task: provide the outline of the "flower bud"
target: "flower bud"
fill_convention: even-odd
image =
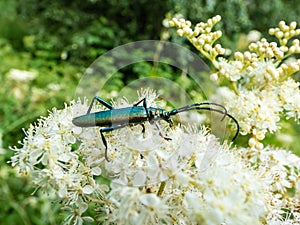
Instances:
[[[299,46],[299,39],[296,39],[292,41],[292,45],[295,46]]]
[[[279,39],[281,39],[284,35],[285,34],[281,31],[279,31],[275,33],[275,36]]]
[[[244,52],[244,59],[248,61],[252,60],[251,59],[251,53],[249,51],[245,51],[247,52]]]
[[[297,25],[297,22],[294,21],[290,23],[290,30],[295,30]]]
[[[207,44],[204,45],[204,50],[208,52],[211,51],[212,48],[211,45]]]
[[[258,150],[262,150],[264,146],[261,142],[257,142],[255,145],[255,148]]]
[[[177,32],[177,33],[179,36],[183,36],[184,32],[182,29],[178,29]]]
[[[219,80],[218,79],[218,74],[216,73],[214,73],[210,75],[210,80],[215,81]]]
[[[249,139],[248,143],[250,147],[254,147],[256,144],[256,139],[252,137],[252,138]]]
[[[274,28],[270,28],[269,30],[269,34],[272,35],[274,35],[276,30]]]

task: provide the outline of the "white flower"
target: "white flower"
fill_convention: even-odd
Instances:
[[[285,111],[286,109],[286,115],[287,119],[292,118],[293,118],[297,121],[299,121],[300,117],[300,93],[299,86],[300,84],[292,79],[286,79],[288,80],[284,81],[280,87],[279,92],[279,96],[282,102],[283,102],[283,107]]]
[[[261,36],[261,33],[259,31],[255,30],[251,30],[247,35],[247,40],[250,42],[255,42],[259,40]]]
[[[279,73],[277,70],[275,63],[271,60],[267,61],[259,61],[254,63],[250,65],[252,67],[251,68],[250,72],[245,72],[244,71],[243,76],[246,80],[250,78],[249,83],[254,87],[259,88],[265,85],[276,84],[278,81],[279,77]]]
[[[229,62],[224,59],[221,58],[219,62],[219,66],[220,68],[219,70],[221,75],[225,76],[227,78],[232,81],[236,81],[240,79],[241,77],[241,72],[243,68],[243,65],[241,61],[229,61]]]
[[[94,222],[94,219],[88,216],[82,216],[83,213],[87,210],[88,206],[89,205],[79,199],[77,203],[78,207],[78,208],[75,209],[70,207],[65,207],[65,209],[70,210],[72,214],[69,216],[64,220],[64,224],[70,224],[72,223],[74,225],[83,225],[84,223],[84,221],[89,222],[89,223]]]
[[[120,187],[112,190],[110,194],[109,200],[117,206],[114,210],[111,216],[110,221],[118,224],[135,224],[139,225],[150,224],[159,224],[164,222],[168,222],[170,215],[168,215],[168,206],[158,197],[154,194],[150,194],[144,193],[137,188],[127,187]]]
[[[268,187],[274,192],[278,192],[282,194],[286,193],[288,188],[293,188],[295,185],[295,183],[299,178],[298,172],[300,171],[300,158],[297,156],[286,150],[274,149],[267,147],[262,150],[259,155],[259,162],[258,166],[260,166],[260,171],[266,179]]]
[[[33,80],[37,75],[37,73],[35,72],[21,70],[15,69],[11,69],[8,74],[8,79],[15,80],[13,81],[27,82]]]
[[[196,215],[202,213],[201,220],[195,218],[195,222],[206,224],[219,224],[223,223],[228,224],[261,224],[260,219],[265,215],[265,204],[263,198],[264,192],[263,181],[258,178],[253,171],[249,171],[234,155],[221,149],[213,164],[205,172],[197,174],[197,182],[200,187],[202,194],[197,206],[198,212]],[[193,218],[193,214],[189,216]]]

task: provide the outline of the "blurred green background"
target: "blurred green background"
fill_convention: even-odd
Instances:
[[[226,48],[244,50],[245,36],[252,30],[257,30],[267,37],[268,28],[277,26],[280,20],[300,22],[300,4],[295,0],[268,0],[264,1],[254,0],[208,0],[204,1],[174,0],[126,0],[122,1],[112,0],[0,0],[0,156],[0,224],[61,224],[65,214],[59,210],[59,206],[54,197],[39,193],[31,196],[34,190],[31,186],[30,181],[24,177],[19,177],[7,163],[13,152],[9,150],[9,146],[18,145],[18,141],[25,137],[21,128],[26,128],[41,115],[47,115],[47,111],[53,107],[63,108],[64,103],[73,99],[76,87],[85,70],[96,58],[109,50],[126,43],[141,40],[168,40],[189,48],[197,53],[184,39],[177,36],[175,29],[168,29],[163,26],[163,20],[179,13],[194,23],[204,21],[217,14],[222,16],[222,21],[218,26],[223,32],[222,43]],[[132,66],[119,72],[115,80],[107,92],[108,97],[111,91],[117,91],[132,80],[152,75],[151,71],[152,63],[144,62]],[[299,154],[299,142],[296,136],[300,133],[298,124],[292,122],[283,124],[282,133],[288,131],[289,137],[280,136],[286,141],[277,141],[273,136],[266,140],[279,147],[287,147]],[[160,65],[158,70],[160,75],[179,83],[187,90],[193,91],[193,84],[178,71],[165,65]]]

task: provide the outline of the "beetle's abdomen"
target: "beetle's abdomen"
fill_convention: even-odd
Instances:
[[[148,120],[146,111],[144,107],[140,106],[133,106],[135,107],[130,107],[118,109],[107,110],[93,113],[87,114],[74,118],[72,121],[74,125],[81,127],[101,126],[106,127],[121,125],[125,124],[140,123]]]

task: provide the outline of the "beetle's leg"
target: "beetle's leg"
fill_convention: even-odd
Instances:
[[[142,127],[143,138],[145,138],[145,125],[144,124],[140,124]]]
[[[148,109],[147,105],[146,98],[144,98],[142,99],[133,105],[133,106],[137,106],[138,105],[142,102],[143,102],[143,106],[145,109],[148,120],[149,119],[150,121]]]
[[[166,140],[173,140],[171,138],[163,135],[159,126],[155,121],[154,123],[155,125],[159,131],[159,135]]]
[[[142,127],[142,132],[144,135],[145,131],[145,125],[144,124],[140,124]]]
[[[98,96],[95,96],[92,101],[87,112],[87,114],[89,114],[91,110],[95,100],[96,100],[103,105],[109,109],[113,109],[113,106],[107,102],[103,99]]]
[[[99,131],[100,131],[101,138],[103,143],[105,147],[105,159],[109,162],[110,160],[108,158],[107,151],[108,147],[107,146],[107,142],[105,138],[103,133],[105,132],[109,132],[114,130],[122,128],[126,126],[128,126],[128,124],[122,124],[124,125],[114,126],[101,128]]]
[[[142,99],[133,105],[134,106],[136,106],[139,105],[142,101],[143,103],[144,108],[146,104],[146,98],[144,98]]]
[[[174,124],[173,120],[171,118],[168,123],[170,125],[168,126],[172,128]]]

